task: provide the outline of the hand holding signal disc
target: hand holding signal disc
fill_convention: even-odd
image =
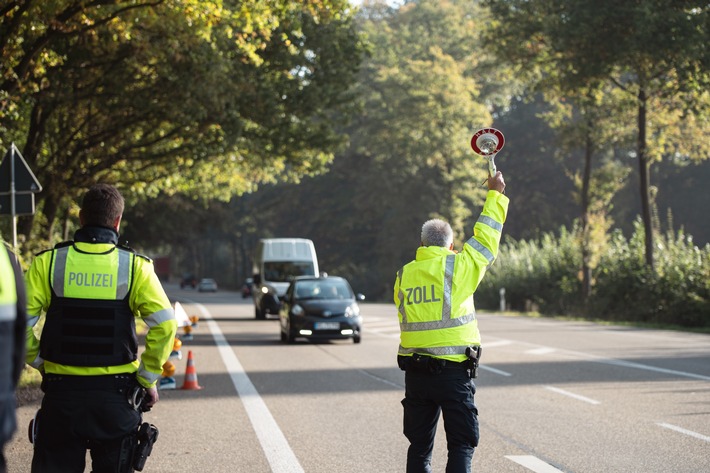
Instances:
[[[494,160],[495,156],[503,147],[505,143],[504,135],[498,130],[494,128],[482,128],[475,133],[471,140],[471,146],[474,152],[477,154],[487,158],[489,162],[489,174],[494,177],[497,170]]]

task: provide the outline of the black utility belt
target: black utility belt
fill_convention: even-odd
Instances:
[[[135,373],[120,373],[122,374],[89,376],[50,374],[44,374],[42,382],[42,391],[47,392],[86,390],[113,391],[121,392],[134,386],[137,382]]]
[[[409,356],[398,355],[398,364],[400,368],[405,371],[436,373],[446,369],[466,370],[471,368],[470,362],[468,360],[459,362],[437,358],[431,356],[416,354]]]

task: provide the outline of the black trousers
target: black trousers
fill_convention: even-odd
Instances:
[[[32,473],[83,473],[85,468],[86,451],[90,449],[93,473],[121,473],[134,470],[130,467],[131,459],[121,454],[123,442],[135,434],[141,421],[141,414],[130,406],[127,399],[127,390],[132,389],[136,382],[134,375],[90,377],[57,376],[46,375],[41,386],[45,392],[37,419],[37,432],[32,463]]]
[[[470,473],[473,454],[479,440],[478,412],[474,402],[475,386],[466,369],[459,366],[448,366],[436,373],[410,369],[405,370],[405,398],[401,401],[404,408],[404,434],[410,442],[407,455],[406,473],[430,473],[434,441],[439,417],[442,413],[447,441],[448,455],[446,469],[446,473]]]

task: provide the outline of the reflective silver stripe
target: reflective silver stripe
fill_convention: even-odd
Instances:
[[[44,362],[44,358],[43,360],[39,355],[30,363],[30,367],[31,366],[36,369],[40,369]]]
[[[174,310],[171,308],[167,308],[156,312],[142,319],[147,324],[149,328],[156,326],[166,321],[173,320],[175,319]]]
[[[53,288],[58,297],[64,297],[64,288],[66,263],[69,247],[64,247],[56,250],[55,253],[55,258],[52,285],[53,283]]]
[[[492,218],[488,216],[482,215],[481,215],[478,220],[477,222],[488,226],[500,232],[502,231],[503,227],[503,225]]]
[[[13,321],[16,319],[16,304],[8,304],[6,305],[0,305],[0,322],[4,322]]]
[[[121,300],[125,298],[128,293],[129,285],[128,287],[130,269],[131,253],[124,250],[119,250],[118,271],[117,280],[116,299]]]
[[[27,321],[27,328],[30,328],[35,326],[38,322],[40,318],[39,314],[35,316],[28,316]]]
[[[468,324],[476,320],[475,313],[456,318],[447,320],[422,322],[412,322],[405,324],[400,324],[400,329],[407,332],[431,330],[444,329],[456,327]]]
[[[404,348],[400,344],[398,354],[419,354],[436,356],[451,355],[455,355],[466,354],[466,350],[470,346],[458,346],[440,347],[418,348]]]
[[[485,257],[489,262],[489,264],[493,262],[495,258],[490,250],[484,246],[479,241],[472,237],[466,243]]]
[[[446,260],[445,273],[443,284],[443,291],[444,293],[442,309],[442,320],[447,322],[451,317],[451,305],[452,295],[453,277],[455,261],[455,255],[452,254],[447,256]]]
[[[403,269],[400,269],[397,274],[397,278],[399,279],[399,288],[398,297],[400,301],[398,308],[398,310],[401,316],[402,323],[406,323],[406,312],[404,307],[405,303],[405,296],[401,288],[402,277],[403,273]]]
[[[142,361],[141,361],[137,374],[139,376],[143,378],[149,382],[152,383],[156,382],[161,376],[161,373],[153,373],[145,369],[145,368]]]

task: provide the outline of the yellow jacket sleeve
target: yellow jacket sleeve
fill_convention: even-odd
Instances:
[[[483,278],[488,267],[493,264],[498,255],[503,225],[506,219],[509,201],[508,197],[494,190],[489,190],[481,214],[474,226],[473,235],[464,245],[462,252],[457,255],[457,283],[466,286],[466,291],[474,292]]]
[[[159,279],[155,273],[152,262],[136,255],[136,261],[133,285],[129,302],[134,314],[145,322],[148,327],[148,331],[145,338],[145,349],[141,355],[137,376],[139,383],[146,387],[152,387],[160,377],[163,369],[163,364],[167,361],[172,350],[177,328],[177,324],[173,309]]]
[[[25,276],[25,283],[27,294],[27,314],[26,363],[40,370],[43,370],[43,361],[39,356],[39,340],[44,317],[51,301],[51,292],[48,275],[52,255],[51,251],[47,251],[36,256]]]

